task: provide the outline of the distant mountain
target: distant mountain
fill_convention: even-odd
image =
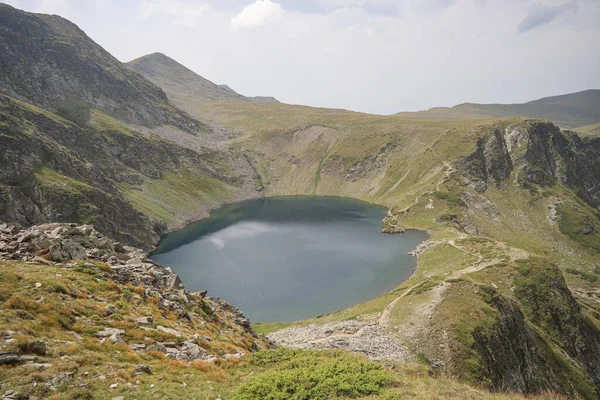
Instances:
[[[196,133],[201,125],[186,114],[169,104],[167,96],[161,89],[128,68],[92,40],[72,22],[55,15],[36,14],[24,12],[4,4],[0,4],[0,86],[0,92],[12,97],[43,108],[79,123],[84,122],[89,118],[89,109],[94,108],[125,122],[151,128],[168,124],[190,133]]]
[[[124,64],[132,70],[140,74],[164,90],[173,103],[185,110],[189,110],[197,103],[212,101],[227,101],[231,100],[238,101],[278,102],[274,97],[246,97],[236,92],[227,85],[218,85],[204,78],[193,71],[162,53],[152,53]]]
[[[466,103],[451,107],[438,107],[423,111],[415,112],[401,112],[396,115],[422,119],[437,120],[459,120],[482,119],[515,116],[539,118],[549,120],[564,128],[572,128],[595,124],[600,122],[600,90],[587,90],[581,92],[544,98],[521,104],[486,104]]]

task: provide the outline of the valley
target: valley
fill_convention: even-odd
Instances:
[[[247,97],[207,80],[164,55],[157,53],[122,64],[72,23],[58,16],[28,13],[0,3],[0,116],[0,350],[2,390],[14,398],[285,398],[285,393],[298,393],[299,398],[551,398],[598,398],[600,381],[600,140],[596,135],[598,122],[597,89],[510,106],[461,105],[453,108],[386,116],[278,103],[275,99]],[[146,258],[166,235],[202,219],[225,204],[280,196],[333,196],[359,200],[388,208],[380,228],[383,232],[426,231],[430,238],[415,249],[416,269],[404,283],[379,297],[313,318],[293,322],[269,321],[252,325],[234,306],[183,283],[174,272]],[[44,352],[31,345],[43,341]]]

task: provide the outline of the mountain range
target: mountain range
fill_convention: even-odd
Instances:
[[[0,369],[3,390],[34,397],[63,396],[103,399],[107,391],[127,397],[202,397],[261,398],[306,393],[318,398],[523,398],[598,398],[600,387],[600,187],[599,90],[542,99],[520,105],[464,105],[386,116],[285,104],[270,98],[249,98],[207,80],[163,54],[155,53],[123,64],[72,23],[58,16],[28,13],[0,3],[0,189],[0,295],[1,363],[14,364]],[[389,209],[381,230],[392,233],[410,229],[426,230],[431,238],[416,249],[417,269],[407,282],[371,301],[306,321],[254,325],[253,330],[233,306],[187,291],[174,274],[145,257],[165,233],[202,217],[221,205],[247,199],[280,195],[323,195],[351,197],[383,205]],[[406,358],[381,361],[389,347],[406,349]]]
[[[583,126],[597,124],[600,118],[600,90],[586,90],[581,92],[555,96],[547,97],[521,104],[487,104],[465,103],[450,108],[438,107],[424,111],[399,113],[398,115],[429,120],[483,119],[516,116],[545,119],[553,122],[562,128],[575,128]]]

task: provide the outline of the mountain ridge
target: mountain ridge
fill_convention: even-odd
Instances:
[[[268,102],[279,102],[271,97],[260,96],[254,97],[246,97],[236,92],[227,85],[218,85],[203,77],[171,58],[162,53],[157,52],[140,57],[124,64],[132,70],[137,72],[163,89],[175,104],[186,111],[193,110],[195,103],[201,101],[245,101]]]
[[[413,112],[399,112],[394,115],[424,119],[447,120],[496,118],[518,116],[544,119],[552,121],[563,128],[575,128],[588,125],[592,125],[600,122],[600,89],[588,89],[583,91],[541,98],[524,103],[500,104],[501,103],[484,104],[467,102],[451,107],[436,107],[421,111]]]

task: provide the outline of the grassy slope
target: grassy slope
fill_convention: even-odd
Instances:
[[[108,399],[118,396],[140,399],[169,398],[175,399],[254,398],[288,398],[292,392],[299,398],[343,398],[388,399],[401,397],[481,399],[521,399],[521,396],[493,395],[449,379],[429,377],[426,367],[415,365],[396,365],[392,371],[387,364],[369,362],[364,357],[336,351],[318,352],[282,350],[264,351],[240,359],[232,358],[214,363],[200,362],[186,363],[170,360],[158,352],[135,352],[126,345],[113,345],[109,341],[102,343],[92,335],[102,327],[108,326],[125,330],[127,343],[149,343],[155,340],[178,341],[177,337],[157,331],[141,330],[132,321],[137,316],[153,316],[155,325],[171,326],[188,336],[195,333],[213,338],[200,344],[212,353],[219,354],[249,351],[250,338],[239,332],[226,333],[224,321],[217,319],[197,320],[191,323],[159,310],[153,298],[145,298],[141,288],[113,283],[92,269],[80,267],[68,270],[51,266],[13,262],[0,262],[0,298],[3,312],[0,317],[0,332],[17,331],[13,342],[2,342],[2,351],[10,351],[34,340],[46,341],[48,353],[38,357],[37,363],[51,363],[47,368],[36,369],[26,366],[0,367],[0,379],[5,387],[15,389],[23,394],[54,399],[70,399],[81,398]],[[74,372],[72,379],[53,392],[44,383],[59,374]],[[137,365],[143,363],[150,367],[152,374],[135,375]],[[120,312],[107,319],[105,309],[108,304],[116,305]],[[287,394],[277,397],[275,382],[286,387]],[[116,382],[117,388],[108,388]],[[272,397],[260,393],[270,392]],[[42,283],[37,289],[35,283]]]
[[[584,136],[595,137],[600,136],[600,124],[592,124],[594,125],[589,125],[580,127],[573,130],[576,132],[581,136],[586,137]]]

